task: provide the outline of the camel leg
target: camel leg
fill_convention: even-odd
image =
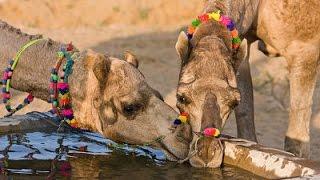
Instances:
[[[250,69],[249,59],[250,51],[250,46],[248,46],[248,54],[246,58],[244,59],[239,68],[237,74],[237,85],[240,92],[241,96],[240,104],[235,108],[235,112],[237,127],[237,133],[238,137],[257,142],[256,133],[255,135],[254,113],[254,107],[253,94],[252,79]]]
[[[289,124],[286,135],[285,142],[285,150],[291,152],[300,157],[308,158],[310,153],[310,138],[309,131],[310,121],[312,110],[312,100],[313,94],[315,87],[319,54],[319,50],[315,47],[311,45],[304,44],[301,42],[296,42],[298,43],[293,43],[287,48],[285,57],[287,58],[289,71],[290,89],[290,105],[289,120]]]

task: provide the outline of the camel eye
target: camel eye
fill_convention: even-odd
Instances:
[[[142,107],[142,105],[140,104],[127,104],[129,105],[124,105],[123,109],[123,113],[127,116],[132,116],[136,114]]]
[[[183,95],[177,95],[177,102],[181,104],[184,104],[185,105],[189,103],[188,99]]]

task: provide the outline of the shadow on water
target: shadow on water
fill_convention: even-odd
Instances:
[[[17,179],[31,178],[36,179],[42,179],[46,178],[51,179],[69,177],[67,178],[104,179],[110,178],[115,179],[216,179],[232,178],[239,179],[259,179],[259,178],[245,171],[227,166],[220,169],[198,169],[190,167],[188,164],[178,164],[174,162],[167,162],[164,155],[161,151],[147,147],[124,145],[117,144],[94,133],[70,134],[60,134],[53,132],[33,132],[35,133],[13,134],[0,136],[0,179],[7,177]]]

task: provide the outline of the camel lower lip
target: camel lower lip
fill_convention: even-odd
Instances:
[[[168,147],[163,143],[159,143],[161,148],[164,152],[168,160],[172,161],[176,161],[180,159],[172,153],[169,149],[170,148],[166,148]]]

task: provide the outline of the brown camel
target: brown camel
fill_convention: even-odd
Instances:
[[[150,143],[157,147],[162,148],[171,160],[175,160],[185,158],[188,152],[189,146],[188,137],[183,128],[187,128],[187,125],[179,130],[172,131],[171,126],[172,121],[177,115],[175,111],[162,101],[162,96],[148,85],[143,75],[138,69],[138,62],[135,56],[128,52],[125,55],[125,60],[122,60],[104,55],[88,50],[89,51],[80,52],[75,62],[72,75],[69,77],[70,91],[72,98],[73,108],[75,116],[81,128],[86,128],[100,133],[114,141],[135,144],[140,144]],[[20,61],[12,76],[12,87],[18,90],[26,92],[32,91],[34,96],[43,100],[47,100],[49,96],[48,88],[49,86],[50,72],[56,61],[57,57],[56,53],[63,44],[49,39],[41,41],[37,44],[30,47],[22,54]],[[0,69],[4,69],[8,64],[9,58],[13,58],[19,48],[31,40],[42,37],[38,35],[28,35],[0,20]]]
[[[176,48],[182,62],[180,77],[177,92],[177,107],[182,111],[190,112],[190,123],[193,131],[200,131],[207,127],[223,128],[231,110],[235,109],[238,137],[256,141],[253,113],[253,93],[249,62],[250,43],[260,39],[260,49],[270,55],[283,56],[287,60],[290,80],[290,102],[289,125],[285,140],[285,149],[301,157],[309,157],[310,147],[310,141],[309,128],[313,93],[315,85],[319,59],[320,41],[320,1],[316,0],[301,1],[295,0],[207,0],[204,10],[205,13],[220,11],[231,18],[235,23],[242,41],[239,50],[231,49],[231,36],[229,31],[217,21],[211,21],[201,24],[194,33],[193,37],[189,42],[185,33],[180,33]],[[202,156],[194,156],[190,162],[197,166],[210,166],[206,156]],[[192,145],[197,138],[194,136]]]

